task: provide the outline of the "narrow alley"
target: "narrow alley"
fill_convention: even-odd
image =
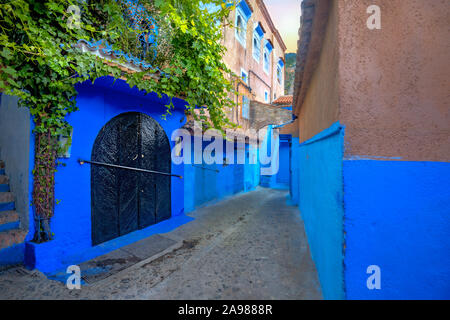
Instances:
[[[7,270],[0,273],[0,299],[233,299],[322,299],[316,270],[311,258],[302,220],[296,207],[286,205],[287,191],[259,188],[255,191],[238,195],[220,202],[203,207],[189,214],[194,220],[163,236],[182,240],[182,245],[177,249],[138,267],[131,267],[125,271],[97,283],[82,286],[80,290],[69,290],[63,283],[49,280],[39,271],[29,271],[21,267]]]

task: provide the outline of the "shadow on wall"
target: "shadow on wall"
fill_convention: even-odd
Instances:
[[[6,173],[9,178],[10,187],[15,196],[15,201],[16,209],[19,214],[21,223],[21,228],[27,230],[29,226],[29,186],[30,164],[30,151],[31,123],[29,109],[22,107],[18,107],[18,98],[10,96],[0,93],[0,160],[4,161],[6,165]]]
[[[325,299],[344,299],[344,259],[343,252],[344,238],[343,221],[344,217],[342,168],[344,129],[338,122],[329,128],[302,144],[298,147],[298,160],[293,160],[299,163],[299,208],[303,219],[308,240],[311,250],[312,257],[316,265],[323,294]]]
[[[254,146],[246,144],[244,150],[238,150],[236,146],[234,148],[234,164],[206,164],[204,161],[200,164],[194,164],[194,146],[192,143],[192,164],[184,164],[184,185],[185,189],[184,194],[185,208],[185,212],[188,213],[205,204],[212,201],[218,201],[232,195],[242,192],[247,192],[253,190],[259,185],[260,179],[260,166],[257,164],[250,164],[251,158],[258,164],[259,154],[258,149]],[[246,164],[237,164],[238,152],[244,153]],[[202,150],[207,146],[210,142],[204,142]],[[226,148],[226,143],[225,141],[223,147],[224,152],[228,152]],[[197,157],[202,157],[198,153]]]

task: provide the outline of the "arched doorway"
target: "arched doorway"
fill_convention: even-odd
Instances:
[[[147,173],[127,169],[115,168],[98,165],[91,165],[92,244],[96,245],[170,218],[171,214],[171,180],[169,176]],[[169,141],[162,127],[150,116],[136,112],[128,112],[117,116],[111,120],[102,128],[95,141],[91,157],[92,161],[135,168],[171,173],[171,153]]]

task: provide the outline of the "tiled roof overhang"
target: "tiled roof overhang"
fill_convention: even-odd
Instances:
[[[325,34],[332,0],[303,0],[302,7],[301,26],[299,30],[299,36],[295,76],[294,87],[294,115],[298,113],[304,101],[311,79],[318,64]]]
[[[272,104],[275,105],[292,105],[293,100],[293,96],[292,95],[288,95],[286,96],[282,96],[275,100]]]

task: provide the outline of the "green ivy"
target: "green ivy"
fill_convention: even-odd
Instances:
[[[223,130],[234,125],[226,116],[227,109],[233,107],[232,95],[235,91],[232,80],[234,76],[222,61],[225,49],[222,43],[222,30],[221,23],[225,22],[234,5],[228,6],[221,0],[200,1],[196,0],[140,0],[155,20],[158,27],[156,55],[151,49],[145,58],[137,45],[138,31],[131,29],[124,13],[126,9],[120,0],[77,1],[73,0],[18,0],[8,1],[0,0],[0,89],[9,95],[20,97],[20,104],[29,109],[35,124],[35,156],[33,202],[36,217],[48,221],[54,214],[54,174],[56,170],[57,154],[61,152],[57,137],[70,135],[71,128],[65,117],[76,110],[76,84],[108,75],[118,78],[125,78],[128,84],[150,93],[155,92],[173,97],[182,97],[188,104],[188,109],[195,118],[203,121],[206,126]],[[103,59],[88,52],[82,52],[75,44],[81,39],[92,41],[103,39],[115,49],[131,54],[154,66],[151,70],[126,74],[117,66],[105,64]],[[50,240],[52,234],[46,225],[39,227],[36,235],[37,239]],[[80,23],[74,28],[74,14],[67,9],[72,5],[80,8]],[[205,9],[205,5],[215,5],[218,9],[211,13]],[[164,116],[169,116],[173,107],[171,98]],[[200,106],[199,112],[193,111]]]

